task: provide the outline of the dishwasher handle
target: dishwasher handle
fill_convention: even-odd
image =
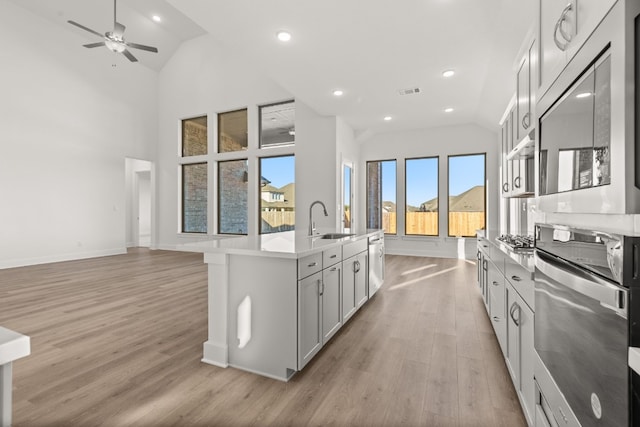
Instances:
[[[627,316],[627,297],[628,291],[614,284],[603,279],[588,271],[575,266],[561,259],[536,249],[534,253],[535,276],[540,273],[553,281],[555,285],[564,286],[574,291],[596,300],[602,305],[615,311],[626,318]],[[540,280],[536,276],[536,283]]]

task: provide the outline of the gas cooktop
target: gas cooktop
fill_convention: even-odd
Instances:
[[[534,240],[533,236],[525,235],[512,235],[502,235],[496,238],[496,240],[504,244],[514,251],[532,251],[534,248]]]

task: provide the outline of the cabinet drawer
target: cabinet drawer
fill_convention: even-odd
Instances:
[[[343,246],[343,259],[349,258],[359,253],[367,250],[368,243],[367,239],[362,239],[351,243],[348,243]]]
[[[505,263],[505,277],[526,303],[529,307],[534,308],[534,284],[531,273],[518,263],[506,256]]]
[[[317,253],[305,257],[298,260],[298,279],[304,278],[321,270],[322,269],[323,253]]]
[[[342,261],[342,246],[338,246],[333,248],[327,249],[322,253],[323,268],[330,267],[338,262]]]

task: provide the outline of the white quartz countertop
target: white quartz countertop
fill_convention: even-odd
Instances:
[[[12,362],[17,359],[30,355],[30,337],[13,331],[3,327],[0,327],[0,365],[3,365]]]
[[[311,237],[305,232],[291,231],[253,236],[245,236],[207,240],[180,245],[179,249],[186,251],[206,253],[221,253],[245,255],[285,258],[300,258],[329,248],[346,244],[350,242],[368,238],[372,236],[383,234],[383,230],[368,230],[363,233],[357,233],[352,236],[336,239],[320,239],[321,234],[336,232],[321,230],[318,235]]]

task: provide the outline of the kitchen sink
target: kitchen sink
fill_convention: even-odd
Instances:
[[[318,237],[321,239],[338,239],[352,236],[355,234],[343,233],[327,233],[320,236]]]

